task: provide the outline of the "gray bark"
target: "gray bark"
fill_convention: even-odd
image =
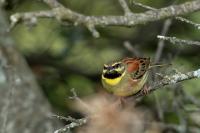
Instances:
[[[51,113],[51,108],[47,100],[42,93],[31,71],[26,63],[24,59],[16,49],[14,43],[12,39],[7,31],[8,27],[3,10],[0,9],[0,133],[52,133],[61,124],[57,121],[49,117]]]

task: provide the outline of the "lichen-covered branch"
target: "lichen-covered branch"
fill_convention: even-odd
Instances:
[[[200,24],[198,23],[196,23],[185,18],[181,17],[176,17],[176,19],[181,21],[192,25],[199,30],[200,28]]]
[[[196,0],[188,2],[182,3],[184,4],[170,6],[163,8],[160,9],[147,11],[143,13],[136,13],[126,16],[128,15],[116,16],[87,16],[80,13],[75,12],[65,7],[59,3],[55,0],[43,0],[45,3],[49,5],[52,9],[51,11],[47,11],[52,15],[48,16],[47,14],[43,14],[37,15],[36,14],[41,12],[18,13],[12,15],[11,18],[12,23],[16,23],[15,24],[21,20],[22,21],[26,21],[28,17],[29,18],[36,17],[38,18],[43,17],[48,17],[52,18],[53,17],[60,21],[61,22],[67,22],[65,21],[72,23],[76,25],[81,24],[86,26],[90,25],[95,26],[108,26],[112,25],[117,26],[133,26],[138,24],[142,24],[167,18],[176,16],[183,15],[197,11],[200,9],[200,1]]]
[[[195,45],[200,46],[200,42],[198,41],[185,40],[179,39],[175,37],[170,37],[158,35],[157,38],[159,39],[168,41],[173,44],[188,45]]]
[[[200,24],[193,22],[185,18],[181,17],[175,17],[175,19],[181,21],[192,25],[198,29],[200,29]],[[138,2],[132,1],[132,2],[134,5],[139,6],[148,10],[158,10],[156,8],[148,6],[149,5],[145,5],[143,4]]]
[[[72,129],[76,127],[78,127],[84,124],[86,124],[87,120],[87,118],[76,119],[69,116],[67,117],[55,115],[53,116],[61,120],[65,120],[67,122],[71,122],[71,123],[66,125],[63,127],[54,131],[54,133],[62,133],[70,131],[70,129]]]
[[[172,85],[177,83],[180,82],[185,81],[183,80],[188,80],[196,78],[200,78],[200,69],[197,70],[185,73],[178,73],[171,76],[164,76],[163,79],[158,81],[151,85],[150,84],[149,91],[149,92],[156,91],[154,90],[160,89],[164,86],[168,85]],[[133,97],[137,97],[135,98],[139,97],[144,96],[144,93],[140,92],[138,94]]]
[[[30,24],[35,24],[37,22],[37,18],[50,18],[55,17],[55,13],[54,12],[50,10],[51,11],[43,11],[33,12],[17,13],[11,16],[10,17],[11,23],[10,28],[14,27],[16,24],[22,21],[27,23],[28,22]]]

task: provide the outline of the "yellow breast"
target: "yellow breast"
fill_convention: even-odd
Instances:
[[[102,76],[102,78],[107,84],[112,86],[116,85],[121,81],[122,77],[120,77],[113,79],[109,79]]]
[[[111,79],[105,78],[102,74],[102,79],[109,85],[114,86],[118,84],[121,80],[122,78],[125,74],[125,71],[121,76],[113,79]]]

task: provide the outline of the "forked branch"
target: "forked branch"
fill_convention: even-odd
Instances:
[[[198,0],[197,0],[186,2],[182,4],[170,6],[163,8],[155,10],[152,10],[141,13],[132,13],[128,15],[110,16],[87,16],[83,14],[73,11],[68,8],[65,7],[57,1],[55,0],[43,0],[46,4],[50,6],[51,9],[48,11],[38,11],[34,12],[18,13],[11,15],[11,20],[12,26],[16,25],[18,22],[22,22],[27,21],[32,19],[30,18],[44,18],[42,17],[52,18],[56,19],[62,23],[66,23],[64,22],[70,23],[76,25],[85,25],[87,28],[89,24],[91,26],[89,27],[102,26],[135,26],[135,25],[147,23],[171,17],[183,15],[197,11],[200,9],[200,1]],[[130,11],[126,4],[124,0],[120,0],[126,13],[125,14]]]

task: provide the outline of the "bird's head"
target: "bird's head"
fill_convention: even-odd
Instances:
[[[102,77],[108,79],[114,79],[119,78],[123,76],[125,72],[125,65],[121,62],[113,62],[115,63],[108,64],[104,64],[103,72],[102,73]]]

